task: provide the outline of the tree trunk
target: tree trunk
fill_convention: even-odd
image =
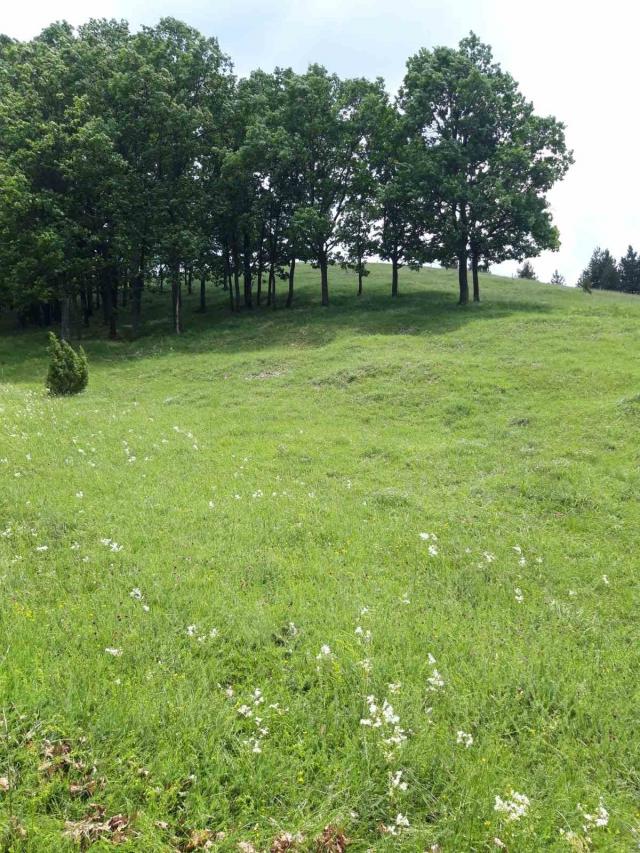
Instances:
[[[247,231],[245,231],[243,242],[243,268],[244,290],[244,304],[247,309],[253,309],[252,298],[252,284],[251,261],[250,239]]]
[[[271,306],[275,299],[275,273],[274,266],[273,262],[270,262],[268,273],[268,283],[267,302],[267,306]]]
[[[459,252],[458,259],[459,289],[459,304],[464,305],[468,304],[469,297],[468,276],[467,263],[468,265],[468,254],[466,250]]]
[[[172,304],[172,320],[174,332],[179,335],[182,331],[181,308],[181,292],[182,284],[180,275],[179,264],[171,263],[169,272],[171,282]]]
[[[398,258],[394,255],[392,258],[392,284],[391,293],[392,297],[398,297]]]
[[[206,274],[202,272],[200,279],[200,296],[199,313],[206,313]]]
[[[266,223],[263,221],[260,233],[257,249],[257,282],[256,301],[258,306],[261,306],[262,283],[264,268],[264,247],[265,241]]]
[[[113,340],[117,339],[117,325],[118,303],[118,279],[116,270],[111,270],[111,309],[109,321],[109,338]]]
[[[235,304],[236,310],[240,310],[240,298],[239,275],[239,255],[237,245],[234,240],[232,247],[232,255],[233,277],[233,285],[235,293]]]
[[[159,269],[159,288],[161,294],[163,292],[164,278],[164,267],[161,265]]]
[[[103,270],[102,275],[103,280],[101,284],[101,304],[103,316],[103,324],[107,326],[109,325],[111,313],[111,303],[110,288],[108,280],[107,272]]]
[[[101,288],[103,315],[103,319],[109,330],[108,335],[111,340],[116,339],[117,335],[117,273],[113,268],[108,266],[102,270],[101,277]]]
[[[286,307],[290,308],[292,305],[294,289],[294,278],[296,261],[295,256],[290,259],[288,281],[288,293],[286,303]]]
[[[480,302],[480,298],[479,277],[478,273],[479,265],[479,258],[478,253],[474,251],[472,254],[472,269],[473,291],[473,302]]]
[[[187,278],[187,289],[188,295],[192,295],[193,270],[190,266],[188,269]]]
[[[138,336],[140,328],[141,316],[141,309],[142,293],[144,285],[145,253],[144,248],[141,248],[138,270],[132,284],[132,332],[134,337]]]
[[[224,289],[228,290],[230,301],[230,308],[232,312],[235,310],[233,295],[233,291],[231,285],[231,277],[230,268],[229,251],[226,244],[223,249],[224,271],[223,269],[224,283]]]
[[[271,282],[271,306],[274,310],[276,307],[276,282],[277,278],[275,272],[275,265],[276,264],[272,263],[270,268]]]
[[[329,305],[328,276],[328,260],[326,252],[323,250],[318,257],[321,274],[321,304],[325,307]]]
[[[60,335],[62,340],[69,340],[71,333],[71,298],[66,294],[62,297],[61,302]]]
[[[363,278],[361,266],[359,266],[358,269],[358,286],[357,295],[361,297],[363,290]]]
[[[88,328],[89,324],[90,313],[89,304],[89,298],[90,288],[83,287],[80,292],[81,308],[82,315],[83,319],[83,326]]]
[[[93,316],[94,300],[93,283],[86,288],[86,303],[87,317],[90,318]],[[99,296],[99,292],[96,288],[96,298],[100,297]]]

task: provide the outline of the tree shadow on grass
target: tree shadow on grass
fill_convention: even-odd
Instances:
[[[220,288],[210,287],[208,291],[209,310],[203,314],[197,312],[198,295],[185,295],[183,315],[185,332],[178,336],[172,333],[169,318],[169,295],[147,292],[142,314],[146,319],[141,335],[133,341],[128,317],[121,308],[120,340],[107,341],[105,328],[97,325],[83,332],[80,342],[86,350],[91,364],[97,366],[182,353],[246,354],[288,347],[301,349],[325,347],[340,336],[450,335],[471,322],[487,322],[518,313],[545,315],[552,309],[542,298],[535,300],[530,292],[509,288],[509,293],[495,297],[501,280],[487,275],[484,282],[493,285],[485,303],[462,306],[456,305],[457,291],[453,274],[405,273],[404,292],[392,300],[383,272],[373,277],[362,297],[355,296],[354,278],[336,270],[332,282],[331,306],[324,308],[319,304],[319,291],[311,271],[306,270],[296,291],[293,308],[285,308],[285,293],[278,294],[277,308],[264,305],[232,314],[229,308],[228,295]],[[0,336],[0,382],[16,384],[42,381],[47,359],[45,330],[37,329],[24,332],[10,331]]]

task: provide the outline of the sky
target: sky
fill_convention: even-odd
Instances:
[[[640,110],[636,107],[637,35],[640,28],[640,4],[635,0],[477,0],[178,0],[0,0],[0,31],[14,38],[29,39],[54,20],[64,19],[77,26],[91,17],[127,19],[133,29],[155,24],[160,17],[173,16],[218,39],[223,50],[232,58],[237,75],[245,75],[255,68],[292,67],[299,72],[314,61],[343,76],[383,77],[391,93],[396,91],[403,78],[406,59],[422,47],[455,46],[471,29],[492,46],[496,60],[514,76],[540,115],[551,114],[566,124],[568,145],[574,150],[575,163],[564,181],[553,189],[549,198],[562,241],[560,252],[546,253],[533,262],[539,278],[547,281],[556,268],[573,285],[597,244],[621,257],[630,243],[640,247],[639,179],[634,157],[640,135]],[[517,264],[504,264],[494,270],[512,275]]]

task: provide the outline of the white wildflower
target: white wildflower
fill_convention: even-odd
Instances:
[[[498,796],[495,797],[494,811],[505,814],[508,821],[515,821],[525,816],[529,807],[530,802],[527,796],[511,790],[506,800]]]
[[[402,779],[403,774],[403,770],[399,770],[394,773],[389,773],[390,793],[393,793],[394,790],[399,790],[403,792],[406,792],[408,788],[408,783]]]
[[[427,680],[429,687],[427,688],[431,691],[436,691],[444,688],[445,684],[444,680],[438,670],[434,668],[431,676]]]
[[[517,587],[516,587],[514,591],[515,599],[518,603],[523,603],[524,599],[524,597],[521,589]]]
[[[323,644],[320,649],[319,653],[316,657],[317,660],[327,659],[332,657],[332,652],[330,646],[326,644]]]
[[[578,804],[577,809],[581,814],[585,822],[583,826],[583,831],[588,832],[594,828],[598,828],[607,827],[609,820],[609,814],[604,805],[603,799],[600,798],[598,807],[593,814],[586,813],[580,804]]]
[[[456,743],[464,745],[465,748],[470,748],[473,744],[473,737],[471,734],[467,733],[462,730],[457,731]]]
[[[118,648],[112,648],[108,647],[104,649],[105,653],[115,657],[118,657],[122,655],[122,650]]]

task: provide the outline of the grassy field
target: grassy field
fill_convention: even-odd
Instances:
[[[458,309],[453,272],[401,273],[401,298],[391,303],[388,267],[377,266],[356,299],[354,277],[332,271],[332,307],[320,308],[318,272],[302,269],[295,309],[230,316],[221,290],[211,290],[209,315],[188,314],[183,337],[168,334],[166,297],[148,295],[146,334],[136,342],[89,339],[90,388],[75,399],[48,399],[43,388],[46,334],[4,332],[0,344],[0,850],[59,851],[121,843],[121,850],[308,850],[349,851],[634,850],[640,843],[640,644],[638,571],[640,542],[640,297],[582,292],[485,276],[481,305]]]

